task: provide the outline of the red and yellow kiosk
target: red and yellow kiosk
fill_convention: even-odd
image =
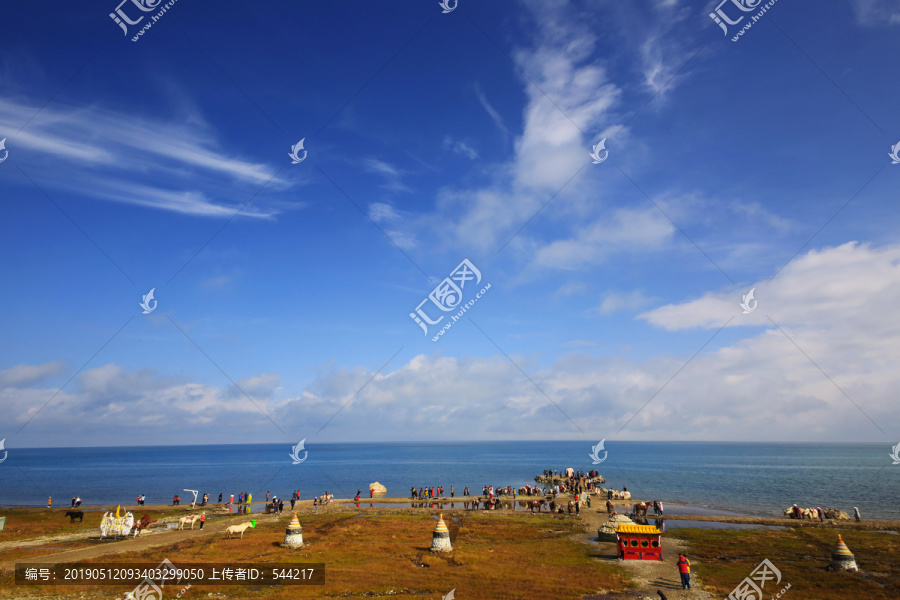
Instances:
[[[657,560],[662,561],[661,542],[661,532],[657,527],[650,525],[626,524],[619,524],[616,531],[618,558],[628,560]]]

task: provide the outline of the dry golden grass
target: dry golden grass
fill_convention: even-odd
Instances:
[[[579,598],[602,590],[623,589],[628,583],[616,567],[591,558],[589,548],[569,538],[580,530],[576,520],[526,516],[469,514],[445,515],[454,548],[453,553],[436,555],[430,552],[431,534],[436,522],[429,513],[415,514],[385,514],[378,516],[348,513],[309,515],[302,519],[304,541],[308,545],[298,551],[280,548],[287,522],[263,523],[245,533],[244,539],[224,539],[223,535],[197,537],[170,546],[154,548],[138,556],[111,555],[94,562],[159,562],[166,558],[176,564],[209,562],[296,563],[325,563],[326,583],[322,586],[194,586],[180,597],[188,600],[203,598],[212,593],[229,598],[284,599],[389,595],[393,598],[440,598],[454,588],[459,599]],[[43,597],[60,598],[66,595],[109,598],[127,591],[118,587],[90,588],[81,586],[29,588]],[[0,580],[0,598],[17,597],[5,577]],[[166,598],[173,597],[180,589],[167,590]]]
[[[863,598],[867,600],[895,600],[900,597],[900,536],[891,533],[879,532],[814,529],[803,528],[783,531],[682,529],[677,530],[678,537],[687,541],[692,555],[696,558],[694,570],[707,587],[724,597],[756,567],[764,558],[768,558],[781,571],[783,578],[780,586],[773,594],[790,582],[791,588],[785,595],[785,599],[843,600],[849,598]],[[861,573],[833,572],[826,569],[839,533],[855,556]]]

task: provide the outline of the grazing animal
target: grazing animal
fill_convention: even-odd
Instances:
[[[179,519],[179,530],[183,529],[185,524],[190,523],[192,529],[195,522],[199,519],[199,515],[193,514]]]
[[[633,505],[633,514],[636,516],[642,516],[646,517],[648,509],[652,507],[649,503],[639,502]]]
[[[246,529],[255,527],[255,521],[248,521],[243,523],[226,528],[226,540],[233,534],[235,535],[239,533],[242,540],[243,533]]]
[[[83,522],[84,512],[82,511],[66,511],[65,516],[70,518],[70,523],[73,523],[76,518],[81,522]]]

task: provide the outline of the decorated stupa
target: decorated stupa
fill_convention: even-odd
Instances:
[[[442,514],[440,514],[437,525],[433,532],[433,538],[431,548],[431,552],[448,552],[452,551],[449,531],[442,517]]]
[[[282,546],[290,548],[299,548],[303,546],[302,528],[295,512],[287,528]]]
[[[832,557],[831,570],[859,571],[854,555],[843,541],[839,534],[838,542],[832,552]]]

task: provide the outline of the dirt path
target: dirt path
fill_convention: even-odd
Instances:
[[[661,590],[668,600],[718,600],[718,597],[702,589],[702,584],[692,572],[691,578],[692,590],[681,590],[680,577],[676,564],[679,554],[685,550],[686,546],[682,541],[666,533],[662,537],[663,561],[618,560],[617,556],[616,544],[611,542],[596,542],[597,529],[609,519],[605,510],[589,509],[581,511],[580,517],[585,526],[585,534],[580,540],[596,550],[595,555],[599,560],[613,562],[627,572],[638,587],[627,592],[625,597],[650,598],[660,600],[656,590]]]

